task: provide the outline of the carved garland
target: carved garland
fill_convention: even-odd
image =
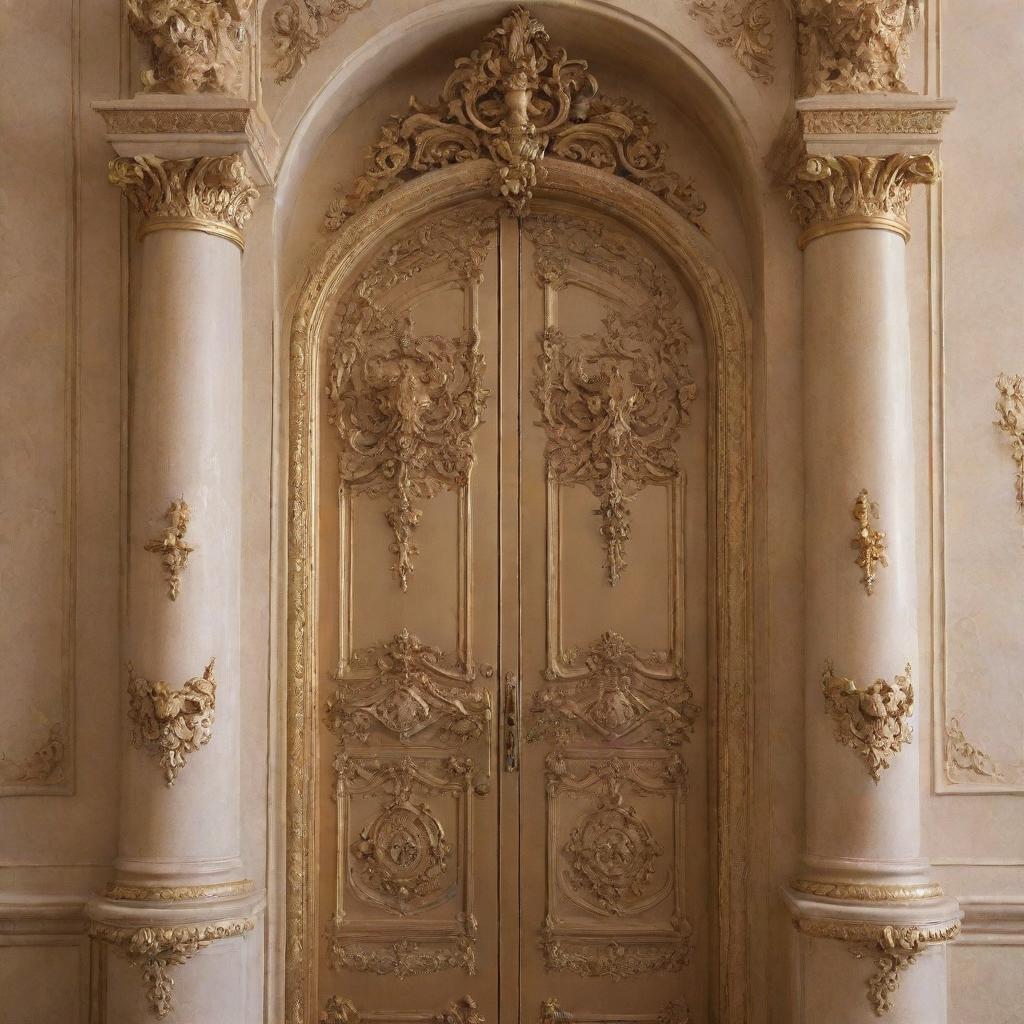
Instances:
[[[862,690],[852,679],[834,674],[832,663],[827,661],[823,672],[821,684],[828,714],[833,718],[836,741],[855,751],[864,761],[873,780],[878,784],[883,770],[891,767],[892,757],[912,740],[912,728],[908,721],[913,712],[914,698],[910,663],[906,665],[904,676],[895,676],[892,684],[881,678]]]
[[[409,113],[389,117],[368,156],[366,172],[329,207],[325,220],[326,230],[337,230],[346,218],[409,178],[447,165],[488,158],[494,165],[492,188],[518,217],[527,211],[534,187],[543,177],[546,156],[584,163],[627,179],[653,192],[698,227],[707,208],[690,183],[666,168],[667,147],[654,138],[655,122],[642,107],[626,99],[612,100],[598,95],[598,84],[584,60],[570,59],[564,49],[552,47],[545,27],[524,8],[518,7],[484,38],[481,48],[455,61],[455,68],[434,105],[411,99]]]
[[[621,1016],[598,1014],[576,1015],[562,1008],[557,999],[551,998],[544,1001],[541,1007],[540,1024],[614,1024],[622,1020]],[[647,1016],[630,1015],[629,1019],[632,1024],[690,1024],[691,1019],[686,1002],[682,1000],[671,1000],[660,1013]]]
[[[167,511],[168,527],[163,530],[160,535],[145,544],[145,550],[159,555],[168,587],[168,596],[172,601],[176,599],[180,590],[181,576],[195,548],[185,542],[185,538],[191,514],[189,506],[183,498],[172,502]]]
[[[97,923],[91,924],[90,935],[119,949],[131,965],[141,968],[150,1010],[156,1018],[163,1019],[173,1010],[172,993],[174,982],[168,972],[171,967],[183,965],[197,952],[214,941],[243,935],[254,928],[255,921],[249,918],[207,925],[160,928],[147,927],[135,929]]]
[[[343,24],[351,14],[367,8],[373,0],[285,0],[273,15],[271,32],[279,55],[275,65],[277,83],[282,84],[293,78],[305,64],[309,56],[319,48],[328,35]]]
[[[888,567],[885,540],[886,534],[871,526],[871,519],[878,520],[880,515],[877,503],[871,500],[867,490],[862,488],[854,504],[852,515],[858,526],[857,536],[851,541],[851,545],[859,552],[855,563],[862,569],[862,581],[866,594],[870,596],[873,592],[877,581],[877,566]]]
[[[1015,483],[1015,494],[1018,511],[1024,516],[1024,376],[1000,373],[996,381],[996,386],[999,396],[995,407],[999,418],[994,422],[1010,439],[1013,460],[1016,468]]]
[[[163,681],[152,682],[135,674],[132,662],[128,663],[129,717],[132,723],[132,742],[158,757],[168,787],[173,786],[179,771],[186,763],[186,754],[195,752],[211,739],[216,697],[216,681],[213,674],[215,659],[211,658],[202,676],[190,678],[176,691]]]
[[[402,1019],[422,1024],[485,1024],[485,1018],[479,1013],[476,1001],[471,996],[467,995],[449,1003],[446,1010],[432,1016],[428,1014],[402,1015]],[[364,1019],[352,1001],[338,996],[333,996],[328,999],[324,1012],[320,1015],[320,1024],[360,1024]],[[378,1015],[370,1014],[368,1020],[378,1020]]]

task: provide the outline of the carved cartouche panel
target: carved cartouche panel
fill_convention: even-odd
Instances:
[[[330,931],[329,956],[333,968],[404,977],[457,968],[475,974],[475,946],[477,927],[469,878],[474,856],[473,798],[488,792],[488,782],[468,758],[451,757],[441,761],[406,757],[394,759],[358,758],[339,753],[335,759],[339,854],[344,857],[338,872],[335,913]],[[452,914],[420,924],[416,921],[427,911],[450,904]],[[456,834],[449,834],[442,820],[446,812],[456,824]],[[383,912],[385,916],[367,914],[366,908]],[[346,889],[357,901],[347,900]]]
[[[614,587],[626,566],[626,547],[631,529],[629,502],[646,486],[671,482],[681,472],[676,445],[697,389],[686,359],[690,338],[673,310],[679,298],[665,275],[627,237],[595,220],[556,216],[533,216],[524,224],[534,247],[536,276],[544,287],[557,290],[570,279],[572,258],[591,264],[644,297],[643,301],[632,307],[606,308],[601,333],[571,339],[554,325],[545,328],[532,392],[548,437],[545,452],[549,472],[558,483],[586,485],[599,500],[600,531],[605,543],[608,580]]]
[[[349,662],[349,672],[337,679],[337,688],[326,709],[328,725],[341,741],[368,742],[375,725],[405,744],[426,730],[437,730],[443,743],[462,744],[485,735],[491,718],[491,701],[489,692],[472,688],[475,672],[457,664],[439,649],[425,645],[405,629],[391,640],[354,653]]]
[[[635,647],[614,631],[607,631],[583,653],[583,673],[568,679],[549,678],[549,684],[535,693],[531,707],[534,717],[528,740],[546,739],[563,746],[583,733],[595,733],[603,740],[654,743],[669,747],[680,745],[691,736],[700,708],[692,702],[693,693],[677,666],[670,666],[666,675],[663,653],[643,660]],[[572,651],[563,653],[562,661],[572,670],[580,656]]]
[[[389,499],[385,517],[393,533],[393,572],[402,590],[407,591],[417,550],[412,536],[424,513],[421,505],[442,490],[467,487],[474,460],[473,435],[480,423],[490,391],[482,385],[486,362],[481,354],[478,324],[470,324],[462,337],[416,336],[409,312],[397,312],[382,302],[381,294],[434,264],[445,264],[471,288],[478,286],[494,232],[493,218],[474,222],[465,212],[426,224],[393,246],[362,276],[348,301],[340,308],[333,334],[328,387],[328,420],[336,427],[340,441],[339,468],[343,483],[355,493]]]
[[[914,704],[914,693],[911,678],[911,666],[907,664],[904,676],[896,675],[892,684],[881,678],[861,690],[852,679],[834,674],[832,662],[826,662],[821,684],[827,711],[834,722],[835,737],[842,744],[855,751],[864,762],[873,780],[878,784],[883,770],[891,766],[893,756],[912,740],[912,728],[909,723]]]
[[[598,760],[581,753],[552,752],[545,760],[547,835],[547,903],[540,945],[550,971],[568,971],[587,977],[627,978],[647,973],[681,970],[689,960],[691,927],[683,913],[680,853],[682,838],[678,831],[687,781],[687,769],[679,755],[649,759],[614,757]],[[662,842],[656,835],[644,809],[632,801],[658,802],[667,798],[673,800],[672,827]],[[661,920],[645,918],[642,926],[632,927],[627,921],[656,908],[662,908]],[[586,913],[585,925],[576,918],[568,929],[562,912],[573,909]],[[563,832],[562,817],[568,817],[568,832]]]
[[[189,679],[175,691],[164,681],[152,682],[136,675],[132,663],[128,663],[129,718],[132,724],[132,742],[158,757],[168,787],[173,786],[179,771],[186,763],[186,755],[195,752],[211,739],[216,697],[216,681],[213,674],[215,659],[211,658],[202,676]]]
[[[330,206],[324,223],[330,231],[338,228],[344,219],[407,179],[437,168],[474,159],[488,159],[494,164],[493,190],[517,217],[526,213],[536,183],[544,177],[543,159],[553,157],[584,163],[625,177],[659,196],[698,227],[706,207],[690,183],[666,168],[667,147],[655,139],[655,122],[641,107],[629,100],[612,101],[598,95],[598,84],[584,60],[569,58],[565,50],[552,46],[545,27],[526,9],[518,6],[485,36],[480,48],[456,60],[454,68],[433,105],[411,98],[409,113],[389,117],[370,152],[365,173]]]

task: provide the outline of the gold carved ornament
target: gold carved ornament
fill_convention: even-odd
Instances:
[[[424,644],[405,629],[390,641],[353,653],[349,663],[354,672],[336,677],[337,688],[326,709],[328,725],[344,744],[347,739],[366,744],[375,723],[405,743],[425,730],[439,725],[441,738],[449,744],[463,744],[486,734],[492,712],[489,692],[470,688],[476,673],[464,671],[438,649]],[[366,678],[356,674],[366,665],[372,674]]]
[[[865,763],[872,778],[878,784],[883,770],[891,767],[893,756],[912,740],[912,728],[909,723],[914,704],[914,695],[911,677],[911,666],[907,663],[904,676],[896,675],[892,684],[881,678],[862,690],[853,680],[834,674],[832,661],[826,661],[821,683],[827,712],[834,721],[834,730],[837,741],[855,751]]]
[[[586,164],[622,176],[656,194],[698,227],[707,205],[696,195],[693,185],[664,167],[668,149],[654,138],[655,122],[640,106],[626,99],[611,100],[598,95],[598,84],[584,60],[570,59],[564,49],[552,47],[545,27],[523,7],[517,7],[486,35],[480,48],[458,60],[434,105],[411,99],[409,113],[388,118],[369,154],[366,171],[342,197],[331,203],[324,221],[327,230],[337,230],[345,219],[412,176],[468,160],[489,159],[494,164],[493,193],[504,198],[514,216],[526,213],[535,185],[544,178],[543,160],[550,156]]]
[[[252,182],[239,155],[226,155],[173,160],[152,156],[142,156],[113,159],[109,165],[109,181],[120,188],[144,218],[139,235],[162,229],[193,229],[226,238],[242,248],[244,244],[243,230],[251,215],[259,191]]]
[[[535,692],[531,707],[534,717],[527,741],[548,739],[563,747],[585,729],[595,732],[606,742],[632,737],[670,747],[678,746],[691,736],[700,708],[692,702],[693,692],[678,669],[669,678],[651,668],[650,661],[664,662],[667,656],[656,651],[650,659],[641,659],[638,650],[615,631],[607,631],[583,653],[584,673],[572,679],[549,678],[550,685]],[[575,650],[563,653],[563,662],[572,668],[580,656]]]
[[[952,782],[960,781],[954,777],[956,773],[963,772],[985,779],[1001,782],[1006,780],[1005,774],[990,755],[967,739],[963,726],[963,715],[958,714],[950,717],[945,726],[944,754],[947,778]]]
[[[866,922],[848,922],[824,919],[801,919],[796,924],[800,931],[813,937],[828,938],[851,943],[850,953],[858,959],[873,958],[877,971],[867,980],[867,997],[876,1017],[886,1016],[894,1007],[893,998],[899,987],[900,974],[916,962],[917,957],[930,945],[946,942],[956,938],[961,928],[959,919],[945,921],[935,925],[902,927],[893,925],[880,927]]]
[[[1015,485],[1015,494],[1018,511],[1024,516],[1024,376],[1000,373],[996,381],[996,386],[999,396],[995,407],[999,418],[994,422],[1010,439],[1013,460],[1016,468]]]
[[[540,1024],[612,1024],[622,1018],[604,1014],[598,1015],[592,1014],[576,1015],[562,1008],[557,999],[552,998],[544,1000],[541,1007]],[[691,1018],[685,1000],[671,1000],[660,1013],[647,1016],[630,1015],[629,1020],[635,1024],[690,1024]]]
[[[878,504],[872,501],[867,490],[862,488],[854,504],[852,515],[858,526],[858,532],[851,544],[859,553],[855,563],[862,569],[862,581],[865,591],[869,596],[873,593],[877,580],[877,566],[888,566],[885,541],[886,534],[871,526],[871,519],[877,520],[880,514]]]
[[[546,216],[529,218],[525,227],[535,249],[536,274],[545,288],[559,288],[567,276],[566,253],[585,253],[584,259],[610,269],[618,258],[629,260],[624,282],[636,288],[645,299],[629,312],[606,308],[600,334],[582,336],[575,344],[558,328],[550,324],[543,331],[532,393],[547,435],[545,455],[549,476],[559,483],[586,485],[599,500],[600,531],[605,543],[608,581],[614,587],[626,566],[625,549],[632,529],[628,504],[645,486],[677,480],[681,470],[675,447],[698,389],[688,366],[689,337],[681,321],[671,313],[677,298],[667,279],[649,259],[643,259],[618,235],[591,221]]]
[[[176,599],[180,590],[181,576],[187,565],[189,557],[196,549],[185,541],[185,537],[192,512],[183,498],[172,502],[166,513],[168,525],[159,536],[145,544],[145,550],[159,555],[168,587],[168,596],[172,601]]]
[[[905,80],[909,38],[920,19],[923,0],[788,0],[797,24],[797,45],[800,69],[800,95],[807,96],[830,93],[908,92]]]
[[[310,54],[317,50],[332,31],[343,24],[351,14],[362,10],[369,6],[372,0],[284,0],[273,15],[271,29],[278,55],[276,63],[276,82],[281,85],[293,78],[305,64]]]
[[[141,968],[148,1004],[153,1015],[160,1020],[173,1010],[172,993],[174,981],[168,972],[171,967],[183,965],[202,948],[217,940],[238,937],[252,930],[256,924],[253,919],[247,918],[206,925],[159,928],[144,927],[136,929],[93,923],[90,928],[90,935],[119,949],[130,965]]]
[[[341,877],[329,940],[331,967],[402,978],[460,968],[470,975],[476,974],[475,942],[478,927],[467,875],[473,857],[472,796],[486,794],[490,785],[485,775],[476,773],[471,759],[451,756],[440,765],[441,773],[429,771],[423,764],[407,756],[393,761],[357,759],[340,752],[335,759],[336,795],[339,805],[339,853],[349,829],[348,795],[366,795],[386,786],[379,813],[362,827],[347,849],[347,879],[360,899],[399,919],[396,925],[349,923],[342,901]],[[456,891],[462,891],[462,906],[446,929],[423,940],[400,923],[443,904]],[[439,820],[426,801],[414,796],[448,793],[459,805],[460,835],[457,845],[451,845]]]
[[[385,516],[393,534],[393,572],[403,592],[407,590],[418,550],[411,538],[424,513],[416,503],[431,499],[443,488],[466,488],[475,458],[472,440],[491,392],[482,384],[485,367],[476,323],[460,338],[414,335],[412,317],[396,313],[375,299],[376,290],[412,276],[429,259],[444,260],[463,277],[468,288],[478,287],[492,235],[482,223],[471,229],[456,216],[424,227],[390,249],[382,262],[363,275],[350,300],[340,312],[334,333],[327,388],[329,421],[336,427],[340,439],[339,470],[344,484],[354,492],[391,500]],[[420,247],[410,264],[399,272],[394,268],[414,244]]]
[[[152,682],[135,674],[132,663],[128,663],[129,718],[132,724],[131,742],[158,757],[168,787],[173,786],[179,771],[186,763],[186,755],[196,751],[211,740],[217,684],[213,674],[215,659],[211,659],[201,677],[190,678],[176,691],[163,681]]]
[[[485,1018],[479,1013],[476,1001],[471,996],[467,995],[451,1002],[445,1010],[432,1016],[427,1014],[403,1015],[403,1020],[414,1021],[418,1024],[485,1024]],[[320,1016],[320,1024],[360,1024],[363,1020],[353,1001],[333,995],[327,1001],[325,1010]],[[370,1019],[375,1019],[373,1014]]]
[[[142,74],[142,81],[146,90],[185,94],[205,92],[232,93],[238,84],[240,59],[248,36],[253,0],[125,0],[129,25],[136,36],[150,47],[153,66]]]
[[[719,46],[730,50],[740,64],[752,78],[767,84],[773,81],[774,65],[774,19],[770,0],[689,0],[690,16],[699,21],[706,34]]]
[[[894,154],[880,157],[858,156],[805,156],[797,161],[787,181],[787,193],[795,217],[804,230],[799,243],[802,249],[814,238],[837,231],[875,227],[893,231],[908,239],[909,233],[906,212],[913,184],[932,184],[940,178],[936,159],[930,154]]]

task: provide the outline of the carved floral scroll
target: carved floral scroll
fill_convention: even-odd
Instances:
[[[168,589],[168,596],[172,601],[176,599],[180,590],[182,574],[187,565],[189,557],[196,549],[185,541],[188,526],[190,521],[191,511],[184,499],[178,499],[170,504],[166,514],[168,525],[158,536],[145,544],[145,550],[159,555]]]
[[[881,678],[861,690],[852,679],[834,674],[832,662],[826,662],[821,684],[827,711],[834,722],[834,730],[837,741],[855,751],[864,762],[873,780],[878,784],[883,770],[891,767],[893,756],[912,740],[912,728],[908,722],[915,706],[910,664],[905,667],[905,676],[896,675],[892,684]]]
[[[774,19],[772,11],[772,0],[690,0],[690,15],[701,24],[705,32],[718,46],[731,50],[736,59],[752,78],[770,85],[774,71]]]
[[[996,386],[999,396],[995,406],[999,418],[994,422],[1010,439],[1012,456],[1016,470],[1015,479],[1015,496],[1018,511],[1024,516],[1024,376],[1001,373],[997,379]]]
[[[857,534],[850,544],[859,552],[855,562],[862,571],[862,583],[867,594],[871,595],[877,582],[877,566],[888,567],[885,540],[885,533],[872,526],[872,520],[878,520],[880,514],[877,503],[871,500],[867,490],[862,488],[853,506],[852,515],[858,526]]]
[[[366,172],[330,206],[324,224],[335,231],[346,218],[411,177],[443,166],[485,158],[494,164],[492,187],[517,217],[526,213],[535,185],[544,178],[544,159],[552,157],[584,163],[626,178],[656,194],[698,227],[706,207],[690,183],[666,168],[667,147],[655,138],[655,124],[651,116],[633,101],[599,96],[597,81],[584,60],[569,57],[564,49],[552,46],[546,28],[527,10],[518,6],[485,36],[480,48],[456,60],[454,69],[433,105],[411,99],[409,112],[388,118],[369,154]]]

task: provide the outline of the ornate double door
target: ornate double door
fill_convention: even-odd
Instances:
[[[433,214],[381,243],[337,303],[323,365],[317,572],[320,716],[316,831],[318,998],[325,1024],[446,1022],[704,1022],[708,1015],[710,912],[705,675],[707,614],[706,358],[697,316],[681,283],[654,245],[604,213],[540,201],[520,222],[486,201]]]

